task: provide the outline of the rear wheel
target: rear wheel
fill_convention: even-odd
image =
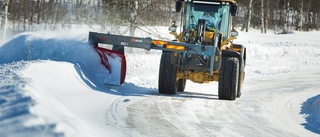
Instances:
[[[238,58],[234,57],[222,57],[222,60],[219,75],[219,84],[218,93],[219,99],[231,100],[235,100],[236,98],[238,88],[239,72],[239,62]]]
[[[158,85],[159,93],[166,94],[176,94],[176,93],[178,89],[178,83],[179,83],[176,79],[177,69],[176,60],[173,56],[173,52],[163,51],[161,58],[160,65],[159,74],[159,78]]]
[[[178,92],[184,92],[186,85],[186,79],[184,78],[180,79],[178,81]]]

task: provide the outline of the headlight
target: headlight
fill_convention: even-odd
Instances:
[[[176,25],[176,21],[172,21],[171,24],[170,28],[169,26],[169,31],[174,32],[176,32],[177,26]]]
[[[231,36],[233,37],[238,36],[238,32],[236,31],[231,31]]]
[[[170,26],[169,29],[169,31],[174,32],[176,32],[177,26]]]
[[[235,26],[232,26],[231,35],[233,37],[235,37],[239,35],[237,31],[235,30]]]

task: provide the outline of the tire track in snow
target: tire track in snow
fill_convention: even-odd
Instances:
[[[256,79],[250,79],[246,87],[248,97],[241,98],[245,100],[243,107],[247,106],[258,109],[261,117],[265,123],[263,124],[266,129],[273,131],[271,135],[276,136],[299,136],[303,135],[312,136],[316,136],[314,134],[304,128],[302,124],[304,120],[304,116],[300,114],[301,106],[304,101],[318,93],[316,89],[320,89],[318,82],[320,79],[319,75],[320,75],[317,71],[308,70],[306,71],[301,70],[294,72],[290,73],[276,76],[267,77]],[[251,101],[254,104],[250,104]]]
[[[137,128],[140,133],[145,136],[149,136],[153,135],[158,136],[177,136],[180,134],[177,134],[179,130],[179,128],[178,128],[170,122],[170,118],[165,115],[162,115],[165,113],[160,106],[159,108],[159,103],[162,104],[167,103],[167,100],[163,98],[160,96],[150,96],[129,106],[128,119],[127,123],[128,122],[133,128]],[[168,110],[170,110],[170,106],[168,106]],[[154,132],[149,132],[152,131]]]
[[[126,108],[126,106],[123,106],[122,102],[123,103],[125,99],[125,97],[121,96],[115,99],[106,111],[106,122],[107,126],[112,127],[110,128],[115,128],[121,131],[124,135],[125,136],[129,136],[131,135],[128,129],[128,127],[125,122],[124,124],[124,119],[126,116],[122,113],[126,111],[124,110],[120,110]]]
[[[277,76],[269,76],[261,78],[257,77],[248,78],[245,83],[243,96],[235,101],[218,100],[217,97],[213,97],[209,94],[193,92],[194,93],[183,92],[173,96],[151,95],[147,95],[143,97],[129,96],[120,97],[114,102],[108,115],[108,119],[117,123],[117,128],[121,129],[126,134],[130,136],[224,136],[300,136],[302,135],[317,136],[303,127],[303,115],[300,114],[301,104],[308,98],[318,93],[315,89],[319,89],[318,81],[320,81],[319,74],[309,70],[298,77],[293,78],[294,72]],[[191,90],[199,89],[199,84],[198,86]],[[203,97],[198,97],[194,95],[200,95]],[[130,100],[127,102],[124,100]]]
[[[171,131],[174,129],[177,135],[180,136],[198,136],[202,133],[192,126],[189,126],[190,122],[195,123],[199,123],[199,120],[193,115],[189,115],[195,113],[186,113],[185,111],[189,110],[185,104],[185,103],[189,102],[190,99],[186,98],[172,97],[167,97],[155,102],[158,109],[161,115],[160,116],[171,125],[170,126]],[[187,120],[186,116],[188,116]]]

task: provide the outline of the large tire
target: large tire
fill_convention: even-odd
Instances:
[[[178,81],[178,92],[184,92],[186,85],[186,79],[184,78],[180,79]]]
[[[219,75],[219,84],[218,93],[219,99],[230,100],[235,100],[238,88],[239,72],[239,62],[238,58],[234,57],[222,57],[222,60]]]
[[[173,52],[163,51],[161,58],[160,64],[159,75],[158,85],[159,93],[164,94],[176,94],[176,93],[178,89],[178,83],[176,79],[177,69],[177,65],[175,59],[174,61]]]
[[[243,88],[243,83],[245,75],[244,69],[245,65],[244,60],[242,60],[241,63],[241,65],[239,69],[239,74],[238,87],[237,96],[238,98],[241,96],[242,86]]]

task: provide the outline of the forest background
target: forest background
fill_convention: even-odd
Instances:
[[[169,26],[172,20],[179,20],[180,14],[175,12],[175,4],[176,0],[0,0],[1,13],[0,24],[0,29],[8,31],[12,33],[18,33],[26,31],[34,31],[40,28],[43,29],[69,28],[75,25],[87,25],[92,27],[109,28],[116,32],[120,26],[128,26],[129,35],[134,35],[135,31],[143,26]],[[237,0],[238,8],[238,12],[233,22],[241,31],[249,31],[249,28],[261,29],[261,33],[266,33],[269,31],[285,33],[290,32],[294,30],[299,31],[311,31],[320,29],[320,0]]]

